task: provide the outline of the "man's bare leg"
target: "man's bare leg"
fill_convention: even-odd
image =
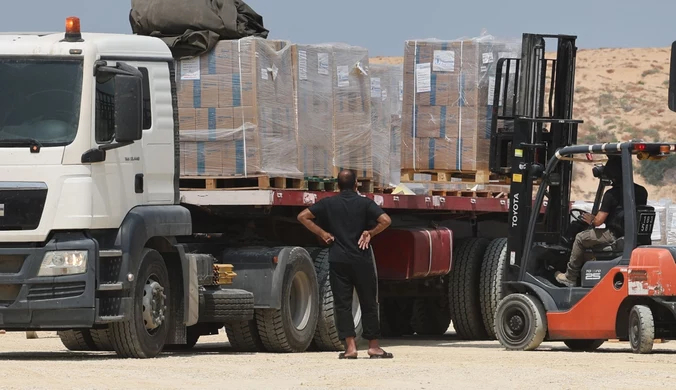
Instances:
[[[373,355],[381,355],[385,352],[380,348],[378,340],[369,340],[369,346],[368,353],[370,356]]]
[[[346,340],[346,347],[345,356],[348,357],[352,357],[352,356],[356,357],[358,354],[355,338],[353,337],[347,337]]]

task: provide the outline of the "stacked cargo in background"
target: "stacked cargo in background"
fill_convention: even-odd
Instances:
[[[477,181],[484,182],[488,180],[490,129],[493,101],[493,87],[496,63],[499,58],[519,56],[520,41],[499,41],[489,37],[450,41],[427,40],[421,41],[406,41],[404,61],[404,90],[402,124],[402,170],[429,171],[475,172]]]
[[[400,148],[401,139],[400,128],[402,103],[403,69],[402,65],[371,64],[370,68],[371,90],[373,146],[372,150],[375,180],[377,186],[384,188],[398,185],[400,180],[401,157]]]
[[[264,175],[272,177],[302,177],[302,172],[298,168],[298,156],[291,46],[288,42],[267,40],[259,38],[245,38],[240,40],[220,41],[212,51],[200,57],[179,61],[177,82],[180,129],[181,163],[181,177],[204,176],[218,177]]]
[[[372,129],[371,123],[370,79],[368,73],[368,51],[364,48],[340,44],[322,44],[320,45],[294,45],[293,51],[296,101],[298,113],[298,131],[300,166],[306,177],[318,177],[335,178],[340,169],[351,169],[357,172],[357,177],[373,179]]]

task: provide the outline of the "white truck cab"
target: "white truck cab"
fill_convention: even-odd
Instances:
[[[147,357],[156,355],[166,343],[185,343],[185,326],[197,323],[197,292],[196,259],[184,254],[174,237],[191,235],[191,218],[188,210],[179,205],[179,176],[174,61],[168,48],[160,39],[142,36],[109,34],[80,34],[78,18],[67,18],[65,34],[5,34],[0,37],[0,141],[0,328],[10,330],[51,329],[91,329],[94,336],[97,329],[104,329],[114,349],[122,356]]]

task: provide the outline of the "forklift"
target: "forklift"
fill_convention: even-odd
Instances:
[[[676,145],[672,143],[623,142],[576,146],[578,127],[583,121],[572,119],[576,54],[575,35],[523,34],[521,58],[501,58],[497,64],[491,127],[491,172],[511,177],[508,244],[501,299],[495,312],[495,331],[500,344],[508,350],[535,350],[544,341],[561,341],[573,351],[593,351],[609,339],[628,340],[634,353],[651,353],[655,339],[667,339],[676,337],[676,247],[653,246],[651,237],[656,216],[653,206],[636,206],[634,190],[633,160],[660,159],[676,152]],[[602,163],[616,158],[620,162],[623,193],[621,212],[625,235],[608,244],[588,249],[577,285],[565,287],[556,280],[556,272],[565,272],[576,234],[592,227],[582,217],[583,210],[572,209],[570,201],[573,163],[589,163],[593,174],[599,181],[592,214],[598,211],[605,188],[613,183]],[[672,49],[668,107],[676,112],[676,41]],[[547,58],[545,44],[552,41],[556,42],[556,58]]]

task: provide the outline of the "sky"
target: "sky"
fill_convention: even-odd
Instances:
[[[371,56],[402,56],[405,40],[431,38],[448,40],[464,37],[479,36],[482,30],[501,38],[519,38],[523,32],[578,35],[578,48],[623,47],[667,47],[676,39],[676,0],[539,0],[485,0],[481,1],[421,0],[244,0],[258,13],[262,15],[271,39],[285,39],[297,43],[342,42],[367,48]],[[72,15],[80,17],[83,31],[122,33],[131,33],[129,18],[130,0],[30,0],[17,1],[3,0],[3,11],[0,15],[0,23],[3,31],[62,31],[65,18]],[[191,2],[215,2],[224,0],[184,0]]]

